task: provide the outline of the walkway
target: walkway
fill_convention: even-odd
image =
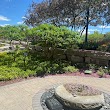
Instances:
[[[109,93],[110,93],[110,79],[100,78],[81,77],[75,76],[76,77],[70,76],[47,76],[49,77],[41,78],[36,78],[25,81],[4,86],[1,86],[0,89],[0,110],[32,110],[32,99],[34,95],[42,89],[45,89],[51,85],[62,83],[67,83],[71,82],[76,83],[80,83],[93,86],[98,88],[99,89],[106,91]]]

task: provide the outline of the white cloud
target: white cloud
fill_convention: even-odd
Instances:
[[[104,26],[102,25],[97,27],[102,28],[110,28],[110,26],[105,26],[107,25]]]
[[[22,19],[26,19],[25,15],[24,17],[23,15]]]
[[[88,29],[88,31],[92,32],[97,31],[101,31],[97,29]]]
[[[1,15],[0,15],[0,21],[9,21],[11,20],[6,17]]]
[[[23,24],[22,20],[21,22],[17,22],[17,24]]]
[[[4,27],[8,25],[11,25],[9,24],[2,24],[4,25],[0,25],[0,26]]]
[[[86,34],[86,30],[84,30],[83,35]],[[88,29],[88,34],[90,34],[91,33]]]

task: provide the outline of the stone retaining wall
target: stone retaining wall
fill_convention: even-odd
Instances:
[[[73,63],[86,63],[97,64],[101,66],[106,66],[110,65],[110,53],[106,52],[97,51],[91,50],[81,50],[69,49],[65,49],[55,48],[57,49],[50,48],[34,47],[32,47],[32,51],[35,52],[35,51],[39,54],[40,54],[45,57],[50,58],[61,60],[67,60],[72,62]]]

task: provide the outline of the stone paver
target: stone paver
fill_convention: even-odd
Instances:
[[[95,87],[99,89],[107,92],[110,93],[110,79],[102,78],[94,78],[86,77],[70,76],[47,76],[49,77],[41,78],[36,78],[25,81],[20,82],[4,86],[1,86],[0,89],[0,110],[33,110],[32,107],[32,102],[33,98],[35,95],[37,93],[43,89],[43,90],[48,88],[46,87],[50,87],[55,84],[66,83],[72,82],[73,83],[80,83],[88,85]]]

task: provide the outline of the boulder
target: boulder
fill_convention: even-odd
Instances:
[[[73,109],[84,110],[92,110],[97,108],[101,108],[104,104],[105,103],[104,101],[104,97],[103,93],[96,95],[84,96],[78,95],[74,95],[67,91],[65,87],[63,86],[65,85],[62,85],[58,86],[55,90],[55,95],[60,102],[64,105]]]

